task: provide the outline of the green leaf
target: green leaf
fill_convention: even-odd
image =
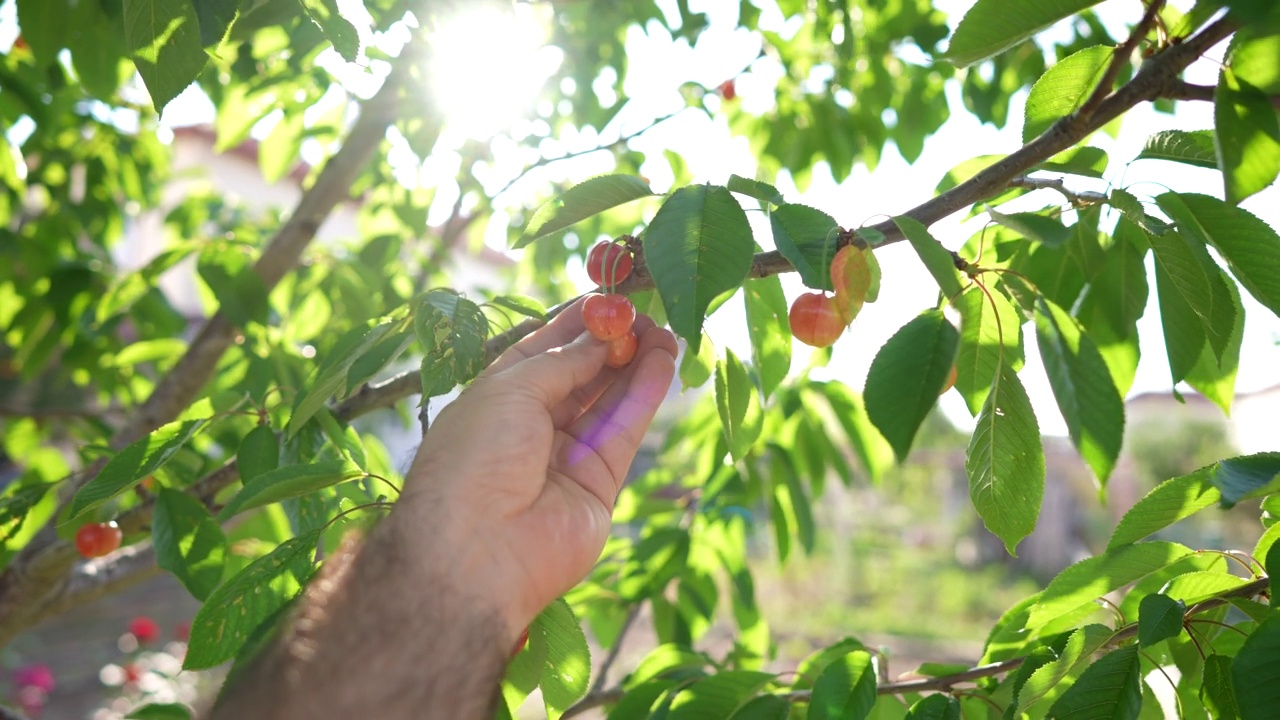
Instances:
[[[665,528],[654,531],[641,539],[634,547],[630,556],[626,558],[618,583],[618,593],[624,600],[637,601],[646,596],[661,592],[668,582],[686,566],[690,544],[689,532],[680,528]]]
[[[531,297],[515,294],[497,295],[490,299],[490,303],[513,311],[524,316],[540,320],[546,320],[547,309],[542,303]]]
[[[1168,566],[1179,559],[1191,554],[1191,550],[1177,543],[1155,541],[1121,546],[1073,564],[1061,572],[1052,580],[1032,607],[1027,622],[1027,628],[1038,627],[1083,605],[1090,604],[1096,599]]]
[[[909,322],[890,338],[875,356],[868,373],[864,395],[868,416],[892,447],[899,462],[905,461],[917,431],[935,404],[955,361],[960,336],[941,311],[933,310],[924,313]]]
[[[156,498],[152,526],[152,540],[159,567],[170,572],[199,600],[205,600],[222,579],[227,541],[220,527],[199,500],[187,494],[167,488],[160,488]]]
[[[731,174],[726,187],[732,192],[742,194],[779,207],[787,203],[781,194],[773,185],[760,181],[739,176],[735,174]]]
[[[17,0],[16,7],[20,36],[28,45],[38,65],[45,67],[56,61],[58,53],[63,49],[65,42],[65,23],[69,8],[68,0]]]
[[[798,272],[803,283],[808,287],[821,290],[831,290],[830,265],[839,248],[837,244],[841,229],[831,216],[812,207],[796,204],[785,204],[775,209],[769,216],[776,248]]]
[[[1164,640],[1178,636],[1183,630],[1183,617],[1186,611],[1186,604],[1179,600],[1175,600],[1164,594],[1150,594],[1140,601],[1138,639],[1140,647],[1149,647]]]
[[[1124,403],[1112,381],[1109,369],[1095,346],[1074,318],[1050,301],[1040,297],[1036,307],[1037,342],[1057,404],[1066,422],[1071,440],[1090,467],[1101,485],[1105,486],[1119,455],[1125,424]]]
[[[955,366],[957,370],[955,386],[965,401],[971,413],[976,415],[980,412],[1001,365],[1007,363],[1015,372],[1023,366],[1021,318],[1004,294],[995,289],[985,293],[981,287],[975,285],[962,293],[953,303],[961,318],[959,343]]]
[[[316,529],[285,541],[215,589],[193,619],[190,640],[183,666],[187,670],[211,668],[233,658],[244,644],[263,622],[275,616],[299,591],[311,574],[313,557],[320,531]]]
[[[241,512],[291,498],[303,496],[311,492],[366,475],[361,469],[345,460],[335,461],[313,462],[286,466],[266,472],[247,483],[226,505],[219,514],[220,520],[226,520]]]
[[[345,387],[349,370],[356,361],[393,329],[394,325],[388,321],[370,328],[358,326],[340,336],[325,356],[307,390],[299,395],[285,430],[287,438],[294,436],[334,394],[342,391]]]
[[[1138,717],[1142,704],[1142,677],[1140,660],[1137,645],[1131,645],[1110,653],[1086,669],[1076,681],[1050,709],[1049,715],[1057,720],[1099,720],[1103,718],[1118,720],[1134,720]]]
[[[536,212],[522,235],[513,247],[521,248],[536,240],[553,234],[614,207],[654,194],[647,183],[638,177],[614,174],[591,178],[567,190],[558,197],[542,205]]]
[[[1057,657],[1043,663],[1027,677],[1017,693],[1017,709],[1024,712],[1046,698],[1046,704],[1054,702],[1063,693],[1063,683],[1069,678],[1114,636],[1114,631],[1100,624],[1089,624],[1071,632]]]
[[[895,458],[893,448],[883,437],[867,415],[863,399],[841,382],[828,382],[820,386],[838,421],[873,484],[878,484],[885,473],[893,467]]]
[[[1185,381],[1203,395],[1222,408],[1224,413],[1229,415],[1235,395],[1235,383],[1238,372],[1245,320],[1245,311],[1240,299],[1238,288],[1218,270],[1215,274],[1220,282],[1219,286],[1226,288],[1234,316],[1227,343],[1220,356],[1215,355],[1211,346],[1206,343],[1202,349],[1198,360],[1187,373]]]
[[[1082,11],[1100,0],[1040,0],[1030,3],[1011,4],[1004,0],[978,0],[962,19],[953,34],[945,58],[956,65],[963,67],[997,54],[1019,43],[1058,21]]]
[[[743,284],[743,296],[745,305],[747,326],[752,348],[752,361],[760,376],[761,388],[766,401],[772,395],[790,371],[792,344],[788,318],[788,306],[778,275],[765,278],[749,280]]]
[[[1221,71],[1214,98],[1215,138],[1218,164],[1224,176],[1225,195],[1228,202],[1235,204],[1271,185],[1280,173],[1280,125],[1275,108],[1266,94],[1236,76],[1231,69],[1224,67]]]
[[[502,685],[502,693],[507,706],[518,708],[537,687],[546,663],[547,643],[545,636],[540,633],[533,633],[531,628],[525,646],[508,662]]]
[[[731,350],[726,349],[725,356],[716,366],[715,396],[723,432],[731,455],[736,462],[745,456],[757,439],[763,426],[763,414],[757,389],[745,367]]]
[[[542,611],[531,626],[530,635],[537,633],[542,635],[547,645],[546,662],[539,685],[542,693],[548,720],[557,720],[563,712],[586,694],[591,672],[591,661],[589,647],[577,619],[564,599],[559,599]]]
[[[1220,270],[1214,265],[1206,265],[1187,239],[1177,232],[1149,236],[1155,257],[1157,287],[1171,368],[1175,374],[1175,381],[1182,379],[1199,358],[1200,350],[1207,339],[1216,357],[1221,357],[1229,345],[1236,314],[1230,292]],[[1198,331],[1192,323],[1192,318],[1199,325]]]
[[[1219,169],[1214,134],[1212,130],[1187,131],[1169,130],[1156,133],[1148,137],[1143,149],[1135,159],[1155,159],[1172,161],[1208,169]]]
[[[728,719],[731,720],[787,720],[791,710],[791,702],[775,695],[764,695],[755,698],[744,705]]]
[[[286,175],[296,164],[304,133],[304,114],[300,108],[291,108],[273,128],[264,140],[259,144],[258,153],[259,164],[264,180],[273,185]]]
[[[831,662],[822,673],[814,685],[807,716],[808,720],[862,720],[868,716],[876,701],[876,675],[872,656],[864,650],[854,650]]]
[[[252,322],[266,324],[268,312],[268,292],[261,278],[257,273],[249,256],[241,249],[223,246],[211,246],[200,253],[197,265],[197,272],[218,301],[220,310],[232,324],[243,328]]]
[[[1275,709],[1280,706],[1280,614],[1273,612],[1272,616],[1258,626],[1244,643],[1231,663],[1231,678],[1239,708],[1240,720],[1268,720],[1274,717]]]
[[[193,3],[188,0],[124,0],[123,6],[126,43],[158,113],[174,98],[196,79],[208,59],[203,49],[198,20]]]
[[[1228,204],[1211,196],[1189,193],[1167,193],[1156,198],[1160,205],[1178,224],[1179,230],[1191,238],[1214,247],[1227,262],[1232,273],[1259,302],[1276,314],[1280,316],[1280,235],[1266,223],[1248,211]]]
[[[1207,468],[1180,477],[1167,480],[1158,485],[1126,512],[1118,524],[1107,546],[1108,551],[1133,543],[1194,514],[1218,502],[1222,496],[1209,480],[1209,472]]]
[[[980,414],[966,454],[966,465],[971,499],[988,530],[1002,539],[1011,555],[1020,540],[1031,533],[1035,526],[1044,492],[1045,464],[1038,425],[1028,397],[1014,370],[1002,364]]]
[[[92,480],[79,489],[72,499],[66,516],[69,520],[76,518],[130,489],[164,465],[198,432],[206,425],[207,419],[174,422],[161,427],[117,453]]]
[[[1221,506],[1229,509],[1242,500],[1270,494],[1280,489],[1277,485],[1276,477],[1280,472],[1280,452],[1264,452],[1220,461],[1208,469],[1208,480],[1222,493]]]
[[[679,371],[679,375],[683,389],[702,386],[710,379],[717,365],[715,347],[704,331],[702,335],[702,341],[695,350],[690,346],[686,348],[682,356]]]
[[[1256,549],[1255,557],[1262,559],[1269,578],[1270,594],[1272,607],[1276,607],[1280,597],[1280,543],[1273,542],[1267,549],[1265,553],[1260,553],[1260,547]],[[1259,546],[1263,545],[1260,538]]]
[[[431,290],[424,295],[414,314],[414,327],[424,353],[420,369],[423,385],[424,399],[449,392],[458,384],[469,382],[483,369],[485,362],[485,343],[488,333],[488,324],[481,307],[449,290]]]
[[[1275,61],[1280,55],[1280,33],[1275,32],[1273,23],[1249,24],[1240,28],[1232,40],[1228,58],[1230,67],[1235,76],[1266,93],[1271,94],[1280,93],[1280,64]]]
[[[1114,53],[1113,47],[1095,46],[1077,52],[1059,61],[1051,67],[1035,82],[1026,101],[1023,134],[1023,142],[1028,143],[1048,130],[1055,122],[1074,113],[1086,100],[1101,80]]]
[[[736,717],[735,713],[774,679],[774,674],[748,670],[725,670],[693,683],[678,693],[670,704],[669,720],[701,720],[705,718],[725,718]]]
[[[932,236],[923,224],[911,218],[903,216],[892,219],[910,243],[923,263],[940,287],[944,296],[948,298],[956,298],[962,291],[962,276],[956,268],[953,254]]]
[[[192,712],[187,706],[179,703],[152,703],[138,707],[125,716],[126,720],[191,720]]]
[[[1222,720],[1236,720],[1241,716],[1231,679],[1232,658],[1212,653],[1205,660],[1203,672],[1203,681],[1199,695],[1206,708],[1213,713],[1213,717]]]
[[[243,438],[236,456],[237,468],[242,482],[247,483],[268,472],[276,469],[279,464],[279,442],[278,437],[269,426],[261,425],[252,429]]]
[[[1050,172],[1066,173],[1096,178],[1102,178],[1108,164],[1108,157],[1106,152],[1100,148],[1084,146],[1068,149],[1039,164],[1036,168]]]
[[[904,720],[961,720],[962,716],[960,704],[955,698],[939,693],[924,697],[913,704],[908,711]]]
[[[1072,234],[1072,229],[1063,224],[1059,219],[1037,212],[1025,212],[1005,214],[988,207],[986,211],[993,221],[1012,230],[1025,238],[1050,246],[1061,246],[1069,240]]]
[[[658,211],[643,235],[645,258],[663,302],[672,331],[688,340],[695,353],[700,342],[702,322],[713,299],[741,286],[750,271],[754,245],[749,224],[742,209],[729,191],[721,186],[697,185],[682,188],[674,192]]]
[[[301,0],[307,14],[319,27],[341,57],[348,62],[355,62],[359,56],[360,44],[359,34],[354,26],[340,14],[336,0]]]
[[[240,0],[203,0],[195,4],[200,27],[200,32],[202,45],[206,47],[220,44],[226,34],[229,27],[239,14]]]

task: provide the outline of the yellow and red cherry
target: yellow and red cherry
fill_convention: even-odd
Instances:
[[[626,296],[615,294],[594,294],[587,297],[582,307],[583,319],[586,328],[596,339],[607,342],[617,340],[630,333],[636,317],[635,307]]]
[[[792,304],[789,314],[789,319],[793,336],[806,344],[816,347],[828,347],[839,338],[845,327],[834,300],[823,293],[814,292],[800,295]]]

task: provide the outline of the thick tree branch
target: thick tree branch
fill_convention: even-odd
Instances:
[[[1159,10],[1164,6],[1164,0],[1149,0],[1146,9],[1141,19],[1130,34],[1127,40],[1115,49],[1110,62],[1103,76],[1090,96],[1078,109],[1077,116],[1087,117],[1093,113],[1111,91],[1121,70],[1130,60],[1137,47],[1155,25],[1159,16]]]

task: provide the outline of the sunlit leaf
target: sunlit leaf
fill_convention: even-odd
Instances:
[[[1077,52],[1060,60],[1046,71],[1034,84],[1026,101],[1023,134],[1023,143],[1029,142],[1047,130],[1056,122],[1072,113],[1081,106],[1101,80],[1114,52],[1111,47],[1095,46]]]
[[[92,480],[79,489],[71,500],[67,514],[67,518],[76,518],[130,489],[164,465],[197,433],[204,428],[208,420],[201,419],[175,422],[161,427],[117,453]]]
[[[1228,67],[1221,70],[1214,99],[1215,139],[1218,165],[1224,177],[1226,199],[1235,204],[1271,185],[1280,173],[1280,124],[1270,97],[1255,87],[1240,79]]]
[[[899,462],[905,461],[918,429],[935,404],[955,360],[960,335],[940,311],[928,311],[909,322],[890,338],[876,355],[868,372],[864,397],[868,416],[892,447]]]
[[[158,566],[172,573],[197,599],[204,600],[220,582],[223,574],[226,539],[221,529],[198,498],[167,488],[160,488],[157,494],[152,523],[152,539]]]
[[[536,240],[553,234],[612,208],[654,194],[647,182],[640,178],[626,175],[604,175],[584,181],[565,191],[558,197],[542,205],[535,214],[514,247],[521,248]]]
[[[1043,0],[1032,3],[1011,4],[1004,0],[978,0],[961,19],[952,36],[945,58],[955,64],[962,67],[1002,52],[1037,33],[1057,21],[1080,12],[1096,4],[1099,0]]]
[[[1038,425],[1028,397],[1015,371],[1006,364],[1002,364],[986,399],[966,453],[966,465],[971,499],[988,530],[1003,540],[1007,549],[1012,553],[1021,539],[1030,534],[1035,526],[1044,492],[1045,462]]]

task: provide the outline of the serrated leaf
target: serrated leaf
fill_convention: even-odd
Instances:
[[[1072,148],[1062,152],[1039,164],[1036,168],[1050,172],[1066,173],[1096,178],[1102,178],[1107,167],[1109,158],[1106,152],[1100,148],[1086,146]]]
[[[715,298],[741,286],[750,271],[754,243],[745,213],[727,189],[721,186],[697,185],[682,188],[674,192],[657,212],[643,236],[645,258],[664,305],[671,328],[678,335],[685,338],[696,351],[701,339],[701,328],[708,308]]]
[[[1207,470],[1207,479],[1222,494],[1221,503],[1222,507],[1229,508],[1242,500],[1270,494],[1280,490],[1280,485],[1277,481],[1277,476],[1280,472],[1280,452],[1263,452],[1254,454],[1227,459],[1210,466]]]
[[[1126,512],[1118,524],[1107,546],[1109,550],[1133,543],[1198,512],[1218,502],[1222,496],[1209,480],[1209,469],[1202,469],[1190,474],[1164,481],[1153,489]]]
[[[1138,621],[1139,625],[1138,634],[1139,645],[1145,648],[1180,634],[1183,626],[1183,617],[1186,611],[1185,603],[1163,594],[1150,594],[1141,600]]]
[[[424,353],[420,368],[424,399],[449,392],[456,386],[470,381],[483,369],[485,362],[485,343],[488,333],[488,324],[481,308],[471,301],[447,290],[433,290],[425,294],[418,305],[413,319],[415,331]]]
[[[1211,654],[1205,659],[1202,684],[1199,695],[1202,701],[1218,720],[1238,720],[1240,713],[1231,678],[1231,658],[1215,654]]]
[[[1230,336],[1237,316],[1230,292],[1220,270],[1206,255],[1202,256],[1180,232],[1170,232],[1165,235],[1148,235],[1155,257],[1157,291],[1160,299],[1161,317],[1166,333],[1166,346],[1170,352],[1170,361],[1178,380],[1182,379],[1198,359],[1203,340],[1207,340],[1216,357],[1221,357],[1230,343]],[[1168,336],[1171,332],[1180,350],[1175,360],[1175,347]],[[1199,332],[1190,326],[1190,318],[1196,319],[1200,328]]]
[[[769,684],[775,678],[772,673],[747,670],[725,670],[695,682],[677,694],[670,705],[669,720],[701,720],[705,718],[724,718],[737,717],[736,713],[758,692]]]
[[[948,298],[957,298],[963,289],[961,273],[956,269],[953,255],[933,237],[922,223],[907,217],[896,217],[892,219],[910,243],[922,262],[938,284],[944,296]]]
[[[1090,467],[1101,486],[1105,486],[1119,455],[1125,424],[1124,403],[1112,381],[1109,369],[1095,346],[1074,318],[1050,301],[1040,298],[1036,308],[1037,342],[1057,404],[1066,422],[1072,442]]]
[[[1214,96],[1215,142],[1218,165],[1224,175],[1225,195],[1228,202],[1235,204],[1271,185],[1280,173],[1280,123],[1270,97],[1257,88],[1238,78],[1230,68],[1224,67],[1221,71]]]
[[[261,624],[276,615],[299,591],[311,572],[312,560],[319,535],[319,529],[286,540],[269,553],[253,562],[213,591],[193,619],[190,640],[183,666],[187,670],[211,668],[234,657],[243,645]]]
[[[715,397],[723,431],[731,455],[736,462],[745,456],[757,439],[763,426],[763,414],[757,389],[745,367],[731,350],[726,349],[724,358],[716,364]]]
[[[197,272],[219,303],[219,309],[233,325],[244,327],[252,322],[266,324],[268,312],[268,293],[265,285],[253,266],[251,259],[243,250],[221,246],[211,246],[199,254]]]
[[[717,366],[715,349],[711,339],[703,332],[701,341],[696,350],[691,346],[687,346],[682,356],[678,372],[682,385],[682,389],[703,386],[711,377]]]
[[[187,494],[167,488],[160,488],[157,494],[152,523],[152,541],[159,567],[170,572],[199,600],[205,600],[221,580],[224,568],[224,559],[227,542],[222,530],[199,500]]]
[[[1156,198],[1160,205],[1177,222],[1180,231],[1201,242],[1213,246],[1227,262],[1232,273],[1259,302],[1276,314],[1280,316],[1280,235],[1266,223],[1248,211],[1228,204],[1212,196],[1190,193],[1167,193]]]
[[[219,44],[226,35],[228,29],[239,13],[240,0],[203,0],[195,4],[200,27],[201,43],[206,47]]]
[[[197,433],[206,425],[207,418],[170,423],[159,428],[117,453],[90,482],[81,487],[71,500],[66,518],[74,519],[130,489],[164,465]]]
[[[301,0],[306,13],[319,27],[341,57],[348,62],[355,62],[359,56],[360,44],[359,34],[351,22],[340,14],[336,0]]]
[[[779,277],[771,277],[748,280],[743,284],[743,290],[747,327],[751,343],[753,364],[759,373],[762,393],[767,401],[790,371],[792,356],[792,343],[788,317],[788,306]]]
[[[124,0],[123,8],[126,44],[159,114],[166,105],[196,79],[208,59],[202,47],[199,24],[194,5],[188,0]]]
[[[574,613],[563,599],[558,599],[540,613],[530,628],[530,634],[539,633],[544,636],[547,646],[546,660],[539,685],[542,693],[548,720],[556,720],[587,692],[591,670],[590,651],[585,637]]]
[[[1018,711],[1024,712],[1043,700],[1048,704],[1060,697],[1063,691],[1062,684],[1071,676],[1114,636],[1114,631],[1100,624],[1089,624],[1071,632],[1056,657],[1043,663],[1027,677],[1016,696]]]
[[[1058,617],[1126,585],[1164,568],[1190,554],[1191,550],[1177,543],[1154,541],[1121,546],[1073,564],[1058,574],[1043,591],[1038,601],[1031,608],[1027,623],[1028,628],[1039,627]]]
[[[1050,709],[1049,715],[1057,720],[1132,720],[1138,717],[1142,704],[1142,677],[1140,660],[1137,645],[1131,645],[1112,652],[1088,667]]]
[[[966,465],[971,499],[988,530],[1002,539],[1011,555],[1020,540],[1034,530],[1044,492],[1045,463],[1038,425],[1027,394],[1014,370],[1007,365],[1001,365],[980,414],[966,454]]]
[[[277,469],[279,462],[279,442],[278,437],[269,426],[261,425],[250,430],[241,441],[237,455],[237,467],[241,480],[246,483],[269,471]]]
[[[785,204],[785,200],[781,194],[773,185],[760,181],[739,176],[735,174],[731,174],[726,187],[732,192],[742,194],[773,205],[778,206]]]
[[[729,720],[787,720],[791,710],[791,703],[787,700],[775,695],[763,695],[748,702],[729,718]]]
[[[1029,38],[1050,25],[1096,4],[1100,0],[1042,0],[1032,3],[1009,4],[1006,0],[978,0],[963,17],[956,28],[944,57],[958,66],[963,67],[997,54]]]
[[[831,216],[812,207],[796,204],[786,204],[776,208],[770,215],[770,222],[776,247],[798,272],[803,283],[808,287],[820,290],[831,290],[830,265],[838,250],[839,226]]]
[[[384,322],[372,327],[356,327],[340,336],[324,357],[306,391],[299,395],[285,430],[287,438],[295,435],[331,397],[345,389],[349,369],[360,357],[394,328],[394,323]]]
[[[907,712],[904,720],[961,720],[962,716],[960,704],[955,698],[939,693],[924,697],[914,703]]]
[[[546,663],[547,641],[544,635],[530,631],[525,647],[521,650],[508,662],[502,685],[502,693],[507,706],[518,708],[537,687]]]
[[[1059,61],[1047,70],[1034,84],[1027,99],[1024,116],[1023,142],[1028,143],[1050,128],[1057,121],[1073,113],[1081,106],[1101,80],[1114,53],[1113,47],[1096,46],[1081,50]]]
[[[941,311],[933,310],[924,313],[907,323],[889,339],[876,355],[869,370],[863,395],[868,416],[892,447],[899,462],[906,459],[917,431],[935,404],[955,361],[960,336]]]
[[[815,683],[809,703],[808,720],[862,720],[868,716],[876,700],[876,675],[872,656],[864,650],[854,650],[832,661],[823,671]]]
[[[1245,321],[1245,311],[1235,284],[1228,280],[1218,271],[1220,282],[1217,286],[1226,288],[1234,317],[1226,345],[1219,356],[1207,342],[1204,346],[1197,361],[1187,373],[1184,381],[1220,407],[1229,416],[1235,395],[1235,381],[1238,373]]]
[[[988,294],[976,285],[962,293],[953,303],[961,317],[959,342],[955,365],[957,372],[955,386],[974,416],[980,412],[1001,364],[1008,364],[1015,372],[1021,368],[1024,361],[1022,345],[1021,317],[1003,293],[993,288]]]
[[[523,233],[513,247],[521,248],[536,240],[553,234],[614,207],[654,194],[647,183],[638,177],[615,174],[592,178],[570,188],[556,198],[544,204],[537,210]]]
[[[1240,720],[1268,720],[1274,717],[1275,709],[1280,706],[1280,614],[1273,613],[1271,617],[1257,627],[1245,641],[1231,663],[1231,679],[1239,709]]]
[[[1036,212],[1024,212],[1005,214],[988,207],[986,213],[997,223],[1014,231],[1023,237],[1049,246],[1062,246],[1071,236],[1073,231],[1058,219]]]
[[[365,475],[362,469],[345,460],[290,465],[266,472],[249,482],[229,501],[219,514],[220,519],[225,520],[241,512],[302,495]]]
[[[1148,137],[1143,149],[1135,159],[1149,159],[1166,160],[1208,169],[1218,169],[1217,152],[1215,146],[1214,133],[1210,130],[1184,131],[1169,130],[1156,133]]]

